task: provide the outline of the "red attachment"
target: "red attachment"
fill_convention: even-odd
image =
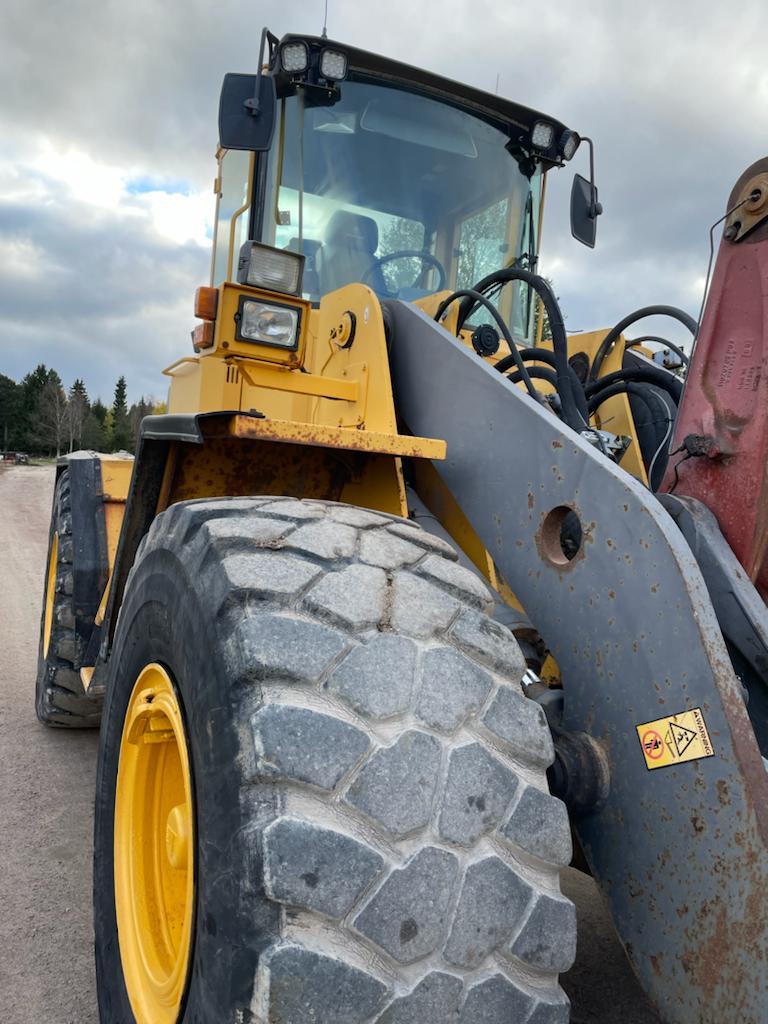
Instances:
[[[768,223],[764,223],[735,243],[724,237],[719,250],[700,333],[689,370],[670,450],[684,449],[671,457],[661,489],[701,500],[713,511],[729,544],[764,598],[768,600]],[[761,161],[744,173],[732,194],[728,209],[737,203],[747,182],[768,166],[768,161]],[[679,478],[675,484],[675,468]]]

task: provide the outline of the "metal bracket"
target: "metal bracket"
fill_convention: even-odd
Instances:
[[[269,62],[271,63],[273,48],[279,41],[278,37],[271,33],[267,27],[263,27],[260,43],[258,63],[258,70],[256,75],[254,95],[244,101],[244,105],[254,117],[258,117],[260,113],[260,89],[264,66],[264,53],[267,42],[269,43]]]
[[[724,235],[727,240],[733,242],[738,242],[760,224],[768,218],[768,173],[760,173],[751,178],[744,186],[736,199],[736,209],[729,215],[724,231]]]

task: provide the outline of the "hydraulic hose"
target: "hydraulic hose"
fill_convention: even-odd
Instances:
[[[568,425],[577,432],[581,432],[587,425],[580,413],[573,396],[569,381],[568,346],[564,323],[558,302],[547,281],[543,278],[529,271],[513,267],[509,267],[496,271],[480,281],[462,303],[459,311],[458,328],[459,330],[479,300],[476,296],[480,295],[496,284],[502,285],[511,281],[522,281],[535,290],[541,300],[549,319],[557,377],[557,388],[562,407],[563,418]]]
[[[614,344],[625,329],[634,323],[649,316],[664,315],[671,317],[686,326],[694,337],[697,330],[697,321],[685,312],[675,307],[663,305],[654,305],[652,306],[644,307],[630,314],[617,323],[608,333],[602,341],[593,361],[589,376],[590,380],[594,381],[598,379],[602,363]]]
[[[524,362],[537,360],[546,363],[551,366],[555,367],[554,353],[546,349],[531,347],[527,347],[518,350],[519,355]],[[501,358],[495,365],[496,370],[503,373],[508,371],[514,365],[516,365],[516,360],[514,355],[509,355]]]
[[[591,408],[591,399],[617,383],[637,382],[650,383],[668,392],[678,404],[682,393],[682,382],[672,374],[660,369],[649,367],[625,368],[594,381],[589,382],[584,390]]]
[[[626,393],[641,399],[647,403],[651,396],[664,406],[665,418],[667,426],[661,441],[657,445],[653,455],[649,461],[641,450],[651,490],[655,491],[660,483],[661,469],[655,474],[658,479],[653,479],[658,460],[671,434],[674,424],[675,415],[674,411],[666,402],[662,395],[649,389],[644,389],[641,384],[625,381],[618,381],[595,394],[589,401],[589,416],[595,414],[600,405],[619,394]]]
[[[556,373],[548,367],[534,367],[527,368],[528,372],[532,379],[540,379],[545,380],[556,387],[557,383]],[[518,370],[508,374],[507,378],[512,383],[519,383],[522,378]]]
[[[479,292],[474,289],[461,289],[454,292],[440,304],[434,316],[434,320],[439,322],[446,309],[458,298],[467,298],[471,300],[473,308],[479,303],[485,307],[491,314],[496,322],[510,349],[514,361],[530,396],[539,403],[543,403],[543,398],[532,383],[531,377],[519,353],[508,327],[492,302]]]
[[[580,412],[586,421],[588,419],[587,404],[582,383],[569,363],[569,377],[571,389]],[[555,358],[553,352],[542,348],[528,347],[519,350],[519,356],[526,362],[534,360],[545,363],[550,367],[555,367]],[[514,356],[505,356],[495,364],[495,368],[502,373],[508,370],[515,363]],[[532,377],[548,380],[557,389],[557,376],[550,374],[540,374],[534,371],[544,368],[530,367],[529,372]],[[514,383],[519,382],[519,373],[509,374],[508,379]]]
[[[661,344],[676,354],[681,360],[684,365],[689,365],[689,358],[682,348],[666,339],[656,336],[644,336],[639,338],[628,340],[625,344],[625,349],[639,346],[649,342]]]
[[[586,398],[578,378],[573,373],[573,378],[570,383],[573,396],[580,413],[586,422],[588,418],[588,408]],[[557,376],[554,370],[548,367],[534,367],[527,368],[530,376],[535,379],[542,379],[548,381],[555,389],[559,398]],[[508,374],[507,379],[512,383],[518,383],[521,379],[519,370]]]
[[[607,401],[611,398],[624,393],[632,394],[633,393],[641,394],[641,390],[635,383],[628,381],[618,381],[602,390],[597,392],[588,399],[588,407],[590,416],[594,414],[601,404]]]

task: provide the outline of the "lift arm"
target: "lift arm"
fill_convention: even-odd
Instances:
[[[434,464],[558,661],[564,685],[564,728],[571,737],[590,736],[609,775],[599,800],[572,812],[572,821],[592,871],[610,905],[615,926],[644,987],[668,1024],[755,1024],[766,1019],[768,924],[768,778],[702,574],[688,544],[668,513],[648,490],[520,391],[416,307],[392,301],[394,390],[398,411],[413,433],[447,440],[447,460]],[[560,545],[560,526],[569,509],[578,514],[582,535],[578,552],[570,560]],[[682,715],[683,731],[659,720]]]

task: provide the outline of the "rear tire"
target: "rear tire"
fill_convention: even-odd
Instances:
[[[49,538],[46,578],[41,619],[36,688],[36,712],[39,720],[50,727],[93,728],[100,726],[101,699],[87,696],[80,675],[82,643],[76,629],[76,613],[73,594],[73,556],[74,530],[70,496],[69,470],[63,470],[56,483]],[[53,590],[49,596],[49,582]]]
[[[512,635],[488,616],[492,596],[443,542],[406,520],[328,502],[253,497],[180,503],[158,516],[137,555],[120,613],[105,700],[97,788],[94,887],[98,995],[101,1021],[151,1023],[134,1016],[124,979],[116,924],[113,853],[115,792],[123,722],[136,679],[149,663],[167,668],[184,714],[194,791],[196,906],[191,963],[179,1021],[194,1024],[235,1021],[245,1024],[565,1024],[570,1008],[556,975],[570,966],[575,952],[575,909],[559,892],[559,869],[571,859],[570,831],[564,806],[547,792],[546,770],[554,754],[543,711],[522,695],[520,681],[526,667]]]

